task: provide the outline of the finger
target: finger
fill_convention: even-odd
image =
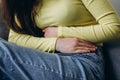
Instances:
[[[88,53],[92,51],[95,51],[96,49],[85,48],[81,48],[81,47],[77,49],[73,52],[78,53]]]
[[[91,51],[89,50],[83,50],[77,49],[79,50],[76,50],[73,52],[78,54],[79,53],[89,53]]]
[[[90,42],[83,40],[79,40],[80,43],[84,43],[94,47],[97,47],[95,45]]]
[[[80,43],[79,41],[78,46],[89,47],[94,48],[98,48],[95,46],[87,43],[81,42]]]
[[[50,34],[45,33],[47,34],[44,34],[44,35],[45,38],[52,37],[48,35]]]
[[[47,29],[46,28],[41,31],[46,32]]]
[[[43,29],[43,32],[45,32],[50,28],[48,27],[47,27]]]
[[[96,49],[96,48],[84,47],[79,46],[81,47],[76,47],[75,50],[84,50],[95,51]]]

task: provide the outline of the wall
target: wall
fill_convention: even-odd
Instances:
[[[112,4],[115,9],[120,16],[120,0],[109,0]]]

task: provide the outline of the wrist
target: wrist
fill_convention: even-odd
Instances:
[[[56,51],[60,51],[60,44],[59,46],[61,39],[59,38],[58,37],[56,41],[56,45],[55,49]]]
[[[60,38],[62,38],[63,37],[62,32],[62,27],[60,25],[58,28],[58,35],[56,35]]]

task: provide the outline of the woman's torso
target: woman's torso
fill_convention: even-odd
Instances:
[[[40,10],[40,5],[38,5],[37,10],[37,15],[35,17],[35,21],[38,27],[42,28],[42,29],[48,26],[60,26],[58,25],[63,26],[61,25],[70,26],[77,26],[84,25],[95,24],[97,23],[93,17],[89,12],[84,5],[81,0],[43,0],[43,4],[41,9]]]

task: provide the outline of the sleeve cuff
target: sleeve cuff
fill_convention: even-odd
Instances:
[[[51,50],[49,50],[53,52],[51,53],[54,53],[56,48],[56,44],[57,38],[51,38]]]
[[[61,38],[63,37],[62,28],[60,25],[58,28],[58,37]]]

